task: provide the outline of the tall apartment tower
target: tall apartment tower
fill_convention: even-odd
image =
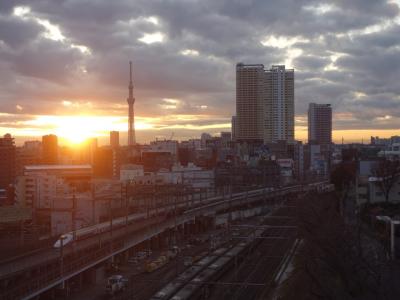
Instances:
[[[270,70],[265,70],[264,65],[258,64],[246,65],[240,62],[236,67],[236,140],[240,141],[262,143],[267,143],[282,140],[289,142],[294,142],[294,69],[285,69],[284,65],[272,66]]]
[[[322,104],[310,103],[308,111],[308,140],[310,144],[329,145],[332,143],[332,109],[330,104]]]
[[[57,164],[58,162],[58,139],[56,135],[51,134],[49,135],[42,136],[42,163],[45,164]]]
[[[6,189],[10,184],[14,183],[15,175],[15,162],[16,148],[14,143],[14,139],[12,138],[10,134],[5,134],[3,138],[0,138],[0,189]]]
[[[264,138],[264,142],[273,142],[283,140],[292,143],[294,140],[294,69],[285,69],[285,65],[273,65],[270,69],[265,71],[266,106],[265,113]]]
[[[246,65],[242,63],[236,64],[236,120],[235,137],[237,141],[253,142],[258,143],[262,143],[263,139],[264,111],[266,98],[265,89],[265,76],[264,65],[260,64],[254,64]]]

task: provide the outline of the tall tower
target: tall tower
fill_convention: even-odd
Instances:
[[[283,140],[290,142],[294,141],[294,69],[285,69],[285,65],[273,65],[270,69],[265,71],[266,95],[265,118],[264,142],[273,142]]]
[[[135,134],[134,117],[134,105],[135,99],[133,96],[133,92],[132,71],[132,63],[131,61],[129,62],[130,66],[130,80],[128,90],[129,88],[129,96],[127,100],[129,107],[129,112],[128,117],[129,115],[128,134],[128,146],[132,146],[136,144]]]
[[[263,135],[264,115],[263,111],[265,100],[265,75],[264,65],[260,64],[250,64],[246,65],[242,63],[238,63],[236,66],[236,101],[235,136],[236,140],[249,142],[262,143],[263,139]]]
[[[268,143],[283,140],[289,142],[293,142],[294,138],[294,69],[285,69],[284,65],[274,66],[267,71],[262,64],[248,64],[238,63],[236,66],[236,125],[236,140],[240,141],[260,143]]]

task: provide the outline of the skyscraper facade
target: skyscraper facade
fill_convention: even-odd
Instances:
[[[271,69],[265,71],[266,104],[264,119],[265,117],[264,132],[264,142],[273,142],[283,140],[290,142],[294,141],[294,69],[285,69],[285,65],[279,65],[277,66],[272,66]]]
[[[49,134],[51,135],[46,135],[42,137],[42,163],[45,164],[57,164],[58,162],[58,139],[56,135],[55,135]]]
[[[310,103],[308,111],[308,140],[310,144],[329,145],[332,143],[332,109],[330,104],[322,104]]]
[[[236,67],[236,128],[235,137],[237,141],[254,142],[263,142],[264,111],[266,98],[265,87],[265,77],[264,66],[261,64],[256,64],[246,65],[240,62]]]
[[[294,142],[294,69],[285,69],[284,65],[272,66],[270,70],[265,70],[264,65],[260,64],[250,65],[239,63],[236,68],[236,140],[240,141],[262,143],[268,143],[283,140],[289,142]]]

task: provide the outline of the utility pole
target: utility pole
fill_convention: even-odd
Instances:
[[[125,215],[126,221],[125,219],[126,227],[128,226],[128,217],[129,211],[128,194],[128,186],[129,182],[126,182],[124,188],[125,186]],[[122,192],[123,186],[121,186],[121,194]]]
[[[64,272],[64,261],[63,263],[64,255],[64,249],[63,251],[64,243],[64,239],[66,239],[66,237],[65,235],[61,235],[60,240],[60,274],[61,278],[63,278]],[[62,281],[62,289],[64,289],[65,285],[65,283],[63,279]]]
[[[77,206],[75,193],[75,189],[73,190],[72,205],[72,220],[73,238],[73,242],[75,245],[76,239],[76,214]]]
[[[96,224],[95,213],[95,186],[92,180],[91,184],[91,188],[92,204],[92,225],[95,225]]]
[[[175,185],[174,198],[174,241],[175,247],[177,244],[177,222],[176,218],[177,210],[177,189]]]
[[[112,252],[113,242],[113,221],[112,204],[112,198],[109,199],[110,215],[110,252]]]

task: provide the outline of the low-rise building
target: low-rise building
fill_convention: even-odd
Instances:
[[[189,163],[187,167],[182,166],[177,164],[172,167],[171,171],[165,170],[161,170],[156,174],[163,177],[165,183],[170,184],[176,184],[180,183],[187,184],[194,188],[211,188],[214,186],[215,176],[213,170],[206,170],[191,163]]]
[[[17,177],[15,189],[16,201],[19,206],[32,208],[35,224],[44,228],[51,234],[55,235],[90,224],[93,220],[92,203],[91,187],[92,169],[90,165],[31,165],[24,167],[24,175]]]
[[[133,180],[138,177],[144,176],[144,169],[142,165],[126,164],[124,165],[122,165],[120,169],[120,180],[122,181],[126,181]]]
[[[400,143],[395,143],[388,145],[386,148],[378,152],[378,156],[380,157],[384,157],[394,159],[396,159],[400,158]]]
[[[372,177],[369,178],[368,183],[368,202],[372,204],[375,203],[379,203],[386,202],[385,194],[380,186],[380,182],[382,181],[382,178],[372,176]],[[391,203],[400,203],[400,178],[399,176],[390,189],[387,201]]]

